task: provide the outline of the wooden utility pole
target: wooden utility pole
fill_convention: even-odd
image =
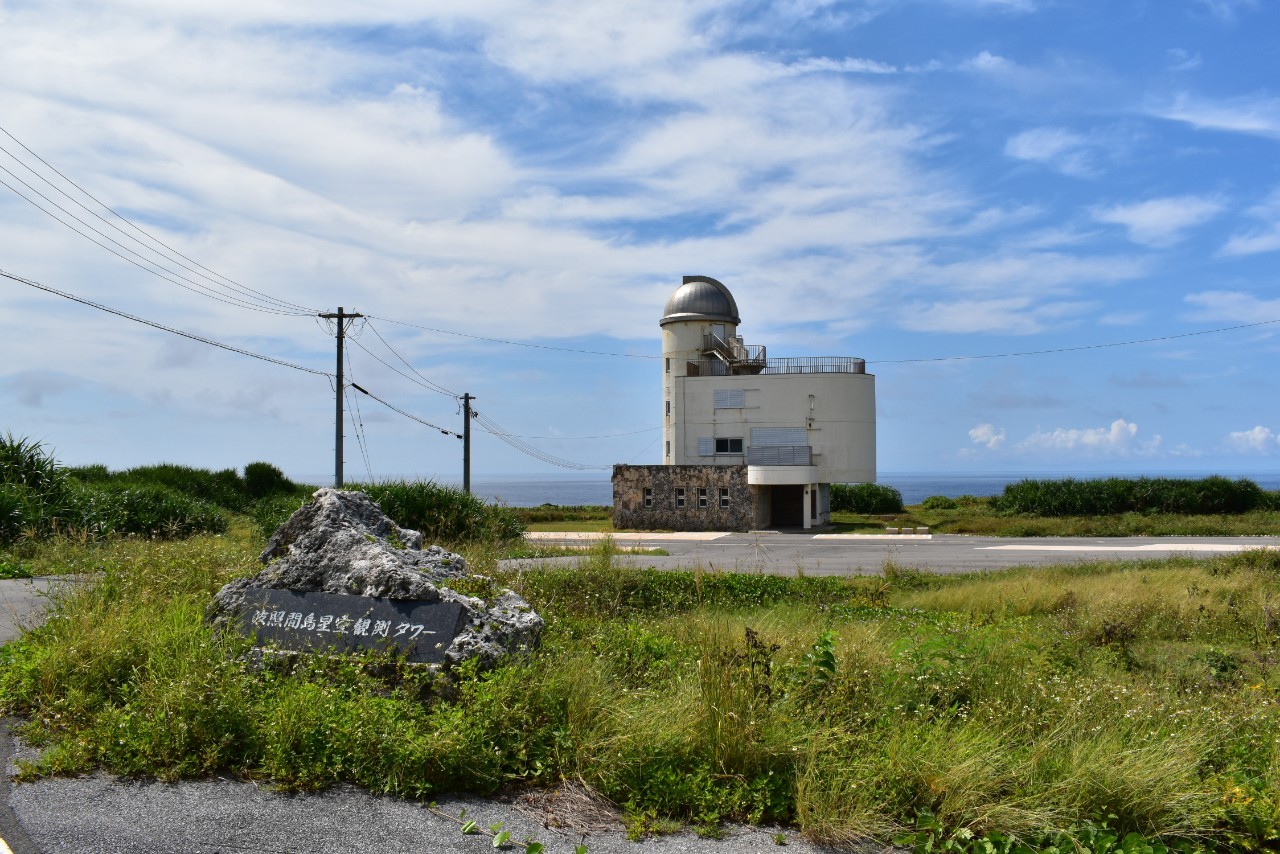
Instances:
[[[471,490],[470,483],[470,465],[471,461],[470,450],[471,423],[472,417],[470,404],[475,398],[468,393],[462,395],[463,405],[464,427],[463,434],[463,487],[465,492],[470,494]]]
[[[343,466],[343,441],[344,437],[343,418],[344,376],[343,368],[344,358],[344,341],[347,320],[364,317],[359,313],[344,313],[343,307],[339,306],[337,313],[321,313],[320,318],[335,320],[337,345],[336,378],[335,462],[334,488],[341,489],[344,483]]]

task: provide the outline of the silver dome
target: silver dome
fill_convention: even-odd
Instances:
[[[704,276],[684,276],[682,284],[667,301],[660,326],[679,321],[706,320],[737,324],[741,323],[735,300],[725,285],[715,279]]]

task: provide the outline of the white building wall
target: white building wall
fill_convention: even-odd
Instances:
[[[752,446],[752,428],[803,428],[812,451],[817,483],[874,482],[876,478],[876,453],[874,375],[847,373],[821,373],[690,377],[673,375],[669,378],[673,420],[668,422],[672,448],[672,465],[745,462],[747,448]],[[699,453],[699,437],[743,439],[743,455],[707,455]],[[714,402],[716,389],[742,389],[745,406],[740,409],[715,409]]]

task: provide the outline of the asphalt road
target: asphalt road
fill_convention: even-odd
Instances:
[[[1097,560],[1159,558],[1182,554],[1202,557],[1259,548],[1280,549],[1280,537],[999,538],[950,535],[846,535],[761,532],[717,534],[613,534],[612,538],[620,548],[665,549],[669,556],[621,555],[615,559],[622,565],[668,569],[700,567],[708,571],[751,572],[785,575],[853,575],[881,573],[887,564],[945,574],[1005,569],[1017,566],[1062,564]],[[587,545],[601,535],[537,533],[529,538],[548,544]],[[517,565],[575,562],[576,557],[508,562]]]
[[[0,779],[0,853],[99,854],[106,852],[307,852],[411,852],[465,854],[493,850],[491,836],[462,834],[458,817],[463,810],[483,828],[500,821],[513,840],[538,839],[550,854],[572,851],[584,840],[592,854],[758,854],[781,850],[809,854],[828,851],[787,832],[785,849],[779,849],[770,830],[734,827],[720,840],[702,839],[688,832],[630,843],[617,817],[595,815],[584,839],[582,827],[554,827],[555,808],[473,797],[441,798],[436,810],[343,787],[318,795],[284,795],[250,782],[222,779],[171,784],[121,780],[104,775],[13,784],[14,759],[35,754],[10,736],[7,725],[0,726],[0,764],[8,770]],[[887,562],[932,572],[953,573],[1115,558],[1156,558],[1176,554],[1205,556],[1254,548],[1280,549],[1280,537],[1238,538],[1011,539],[952,536],[850,536],[764,533],[756,534],[613,535],[618,545],[667,549],[671,556],[620,556],[619,562],[662,569],[702,567],[709,570],[817,575],[881,573]],[[39,619],[54,581],[37,579],[28,581],[0,581],[0,644],[13,639],[24,625]],[[539,535],[541,541],[583,545],[589,536]],[[537,562],[573,562],[580,558],[560,558]],[[524,851],[524,846],[508,845],[505,851]]]

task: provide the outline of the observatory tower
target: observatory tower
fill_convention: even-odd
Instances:
[[[830,521],[830,483],[875,481],[875,378],[865,372],[865,360],[851,357],[768,358],[765,346],[746,344],[737,332],[741,320],[735,298],[724,284],[708,276],[686,276],[667,302],[662,316],[663,466],[614,466],[614,523],[618,527],[688,530],[740,530],[769,527],[810,528]]]

